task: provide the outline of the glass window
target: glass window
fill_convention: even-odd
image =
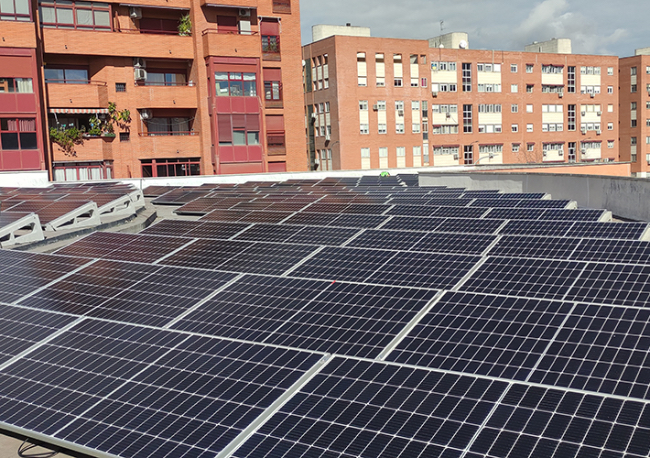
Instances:
[[[259,143],[259,132],[254,131],[251,131],[247,132],[247,144],[250,145],[258,145]]]
[[[233,145],[246,145],[246,135],[245,131],[240,131],[234,130],[233,133]]]

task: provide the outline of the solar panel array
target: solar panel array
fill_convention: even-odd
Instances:
[[[0,250],[0,428],[86,454],[128,457],[430,457],[647,456],[650,451],[650,246],[647,223],[607,223],[605,210],[573,209],[568,201],[553,201],[543,194],[510,194],[439,187],[419,188],[416,176],[346,177],[174,188],[157,187],[144,192],[161,205],[177,205],[176,213],[195,216],[195,220],[163,220],[138,234],[93,233],[50,255]]]

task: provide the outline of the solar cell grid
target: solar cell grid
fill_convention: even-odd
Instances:
[[[265,210],[263,211],[253,211],[244,216],[237,221],[241,222],[252,223],[258,222],[269,223],[278,223],[282,221],[292,215],[292,212],[269,211]]]
[[[465,207],[470,205],[473,199],[456,198],[444,198],[435,196],[435,197],[429,200],[426,205],[431,206],[436,206],[441,207],[439,206],[456,207]]]
[[[523,299],[465,293],[447,292],[431,310],[388,356],[387,360],[407,364],[525,381],[560,327],[574,304],[534,299]]]
[[[642,241],[618,240],[598,240],[584,239],[572,254],[572,258],[577,260],[611,262],[617,262],[641,264],[650,264],[650,242]]]
[[[427,217],[433,215],[440,209],[436,207],[408,205],[396,205],[386,212],[386,215],[407,216],[416,216]]]
[[[337,214],[328,214],[306,213],[297,213],[285,220],[282,224],[305,225],[326,225],[333,221],[337,218]]]
[[[346,227],[357,228],[375,228],[384,222],[388,217],[380,215],[350,214],[344,214],[337,217],[331,222],[326,225],[331,226]]]
[[[380,227],[383,229],[423,231],[433,231],[446,220],[443,218],[415,217],[394,216]]]
[[[249,225],[244,223],[207,222],[201,222],[198,226],[189,231],[184,235],[187,237],[206,238],[227,239],[249,227]]]
[[[487,218],[517,220],[535,220],[540,219],[547,211],[542,209],[522,208],[492,208],[486,216]],[[488,211],[488,208],[484,209]],[[552,220],[554,218],[548,218]]]
[[[249,228],[235,237],[234,240],[248,240],[255,241],[278,242],[282,242],[299,232],[302,228],[300,226],[284,225],[262,224],[256,224],[249,227]]]
[[[224,210],[216,209],[198,219],[201,221],[237,221],[251,213],[251,211],[243,210]]]
[[[548,209],[538,218],[541,220],[555,220],[584,221],[597,221],[602,218],[605,212],[604,210],[581,209]]]
[[[570,300],[568,293],[575,280],[585,267],[585,263],[559,260],[521,259],[490,257],[469,278],[462,286],[462,290],[467,291],[526,297],[535,297],[551,299],[563,299],[566,294],[566,300]]]
[[[291,236],[287,241],[289,243],[308,243],[316,245],[340,245],[344,243],[350,238],[358,233],[358,229],[348,228],[328,227],[309,226],[303,228],[301,231]]]
[[[505,220],[493,219],[446,218],[434,231],[438,232],[467,233],[488,234],[494,234],[499,227],[502,226]]]
[[[650,266],[643,266],[619,264],[589,263],[582,274],[577,279],[575,284],[567,294],[567,300],[573,300],[587,302],[646,307],[650,301]]]
[[[522,199],[517,203],[516,207],[527,208],[551,208],[564,209],[569,204],[570,200],[562,200],[540,199]]]
[[[498,232],[501,234],[523,235],[538,236],[563,236],[571,228],[574,223],[567,221],[545,221],[523,220],[511,220]],[[489,215],[493,215],[491,211]]]
[[[292,276],[300,277],[325,279],[343,281],[363,281],[371,275],[381,264],[395,256],[395,252],[390,251],[337,247],[327,247],[321,251],[291,272]]]
[[[0,382],[4,388],[0,400],[5,416],[15,425],[44,434],[56,434],[58,438],[89,449],[115,455],[134,457],[169,456],[203,456],[207,453],[216,454],[319,359],[318,355],[231,342],[133,326],[86,321],[32,353],[29,360],[23,360],[4,370],[0,376]],[[190,405],[201,406],[194,410],[187,410]],[[167,412],[162,422],[160,412]],[[110,399],[103,396],[112,392]]]
[[[470,206],[473,207],[495,208],[502,207],[509,208],[513,208],[517,206],[522,201],[519,199],[503,199],[496,197],[492,198],[478,198],[474,199]]]
[[[182,236],[205,223],[197,221],[173,220],[162,220],[140,232],[140,234],[149,235]]]
[[[437,217],[441,217],[476,218],[480,218],[485,215],[488,209],[475,207],[440,207],[431,215]],[[493,216],[489,215],[488,218],[493,218]]]
[[[509,389],[505,397],[471,446],[468,457],[506,458],[539,457],[636,457],[647,456],[650,446],[647,438],[650,433],[650,414],[648,405],[633,401],[625,401],[587,394],[542,387],[517,384]]]
[[[446,253],[481,254],[496,240],[496,236],[477,234],[446,233],[440,232],[433,232],[426,235],[410,249],[414,251],[420,251]]]
[[[426,234],[425,232],[405,231],[375,230],[367,230],[348,243],[348,246],[397,250],[411,250]]]
[[[579,221],[574,223],[572,227],[567,232],[567,236],[572,237],[620,239],[639,240],[642,235],[648,228],[648,223],[616,222],[591,222]]]
[[[396,457],[456,457],[461,455],[505,388],[506,383],[410,368],[396,367],[381,363],[335,358],[248,440],[233,456],[239,458],[266,456],[315,456],[331,458],[360,456],[369,457],[387,456]]]
[[[508,236],[503,236],[489,252],[490,255],[499,256],[525,257],[536,258],[565,259],[573,259],[572,254],[581,242],[580,239],[560,237]]]

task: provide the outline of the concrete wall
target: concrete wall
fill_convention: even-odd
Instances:
[[[371,37],[371,32],[369,27],[349,26],[324,25],[314,25],[312,28],[312,43],[322,39],[337,35],[364,37]]]
[[[572,50],[571,39],[562,38],[560,39],[552,39],[547,41],[541,42],[535,42],[529,45],[525,45],[525,52],[557,53],[560,54],[571,54]]]
[[[0,172],[0,187],[46,187],[51,184],[48,179],[48,171],[24,171],[22,172]]]
[[[464,32],[454,32],[428,39],[430,48],[438,48],[442,45],[444,48],[453,49],[460,49],[462,41],[465,49],[469,49],[469,41],[468,34]]]
[[[566,174],[539,174],[484,172],[480,173],[448,173],[424,172],[420,175],[420,186],[440,185],[454,187],[462,187],[472,190],[498,189],[504,192],[545,192],[551,194],[553,199],[568,199],[577,201],[580,207],[602,209],[607,209],[617,216],[642,221],[650,221],[650,181],[632,178]]]

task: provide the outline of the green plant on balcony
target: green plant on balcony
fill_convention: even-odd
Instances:
[[[51,127],[49,133],[51,142],[58,145],[63,151],[66,156],[76,156],[76,153],[74,149],[75,145],[79,145],[83,144],[83,137],[85,130],[82,126],[81,130],[71,125],[71,127],[59,127],[61,128]]]
[[[192,24],[191,19],[189,13],[182,16],[181,16],[179,25],[178,26],[178,32],[180,36],[191,36],[192,30]]]
[[[130,110],[126,109],[122,110],[117,110],[116,104],[113,102],[108,102],[108,110],[110,122],[107,121],[107,125],[110,126],[110,130],[107,131],[113,134],[113,124],[117,124],[117,126],[124,130],[128,130],[129,125],[131,121]]]
[[[85,136],[92,137],[96,137],[101,135],[103,130],[102,128],[104,123],[97,115],[89,119],[89,128]]]

